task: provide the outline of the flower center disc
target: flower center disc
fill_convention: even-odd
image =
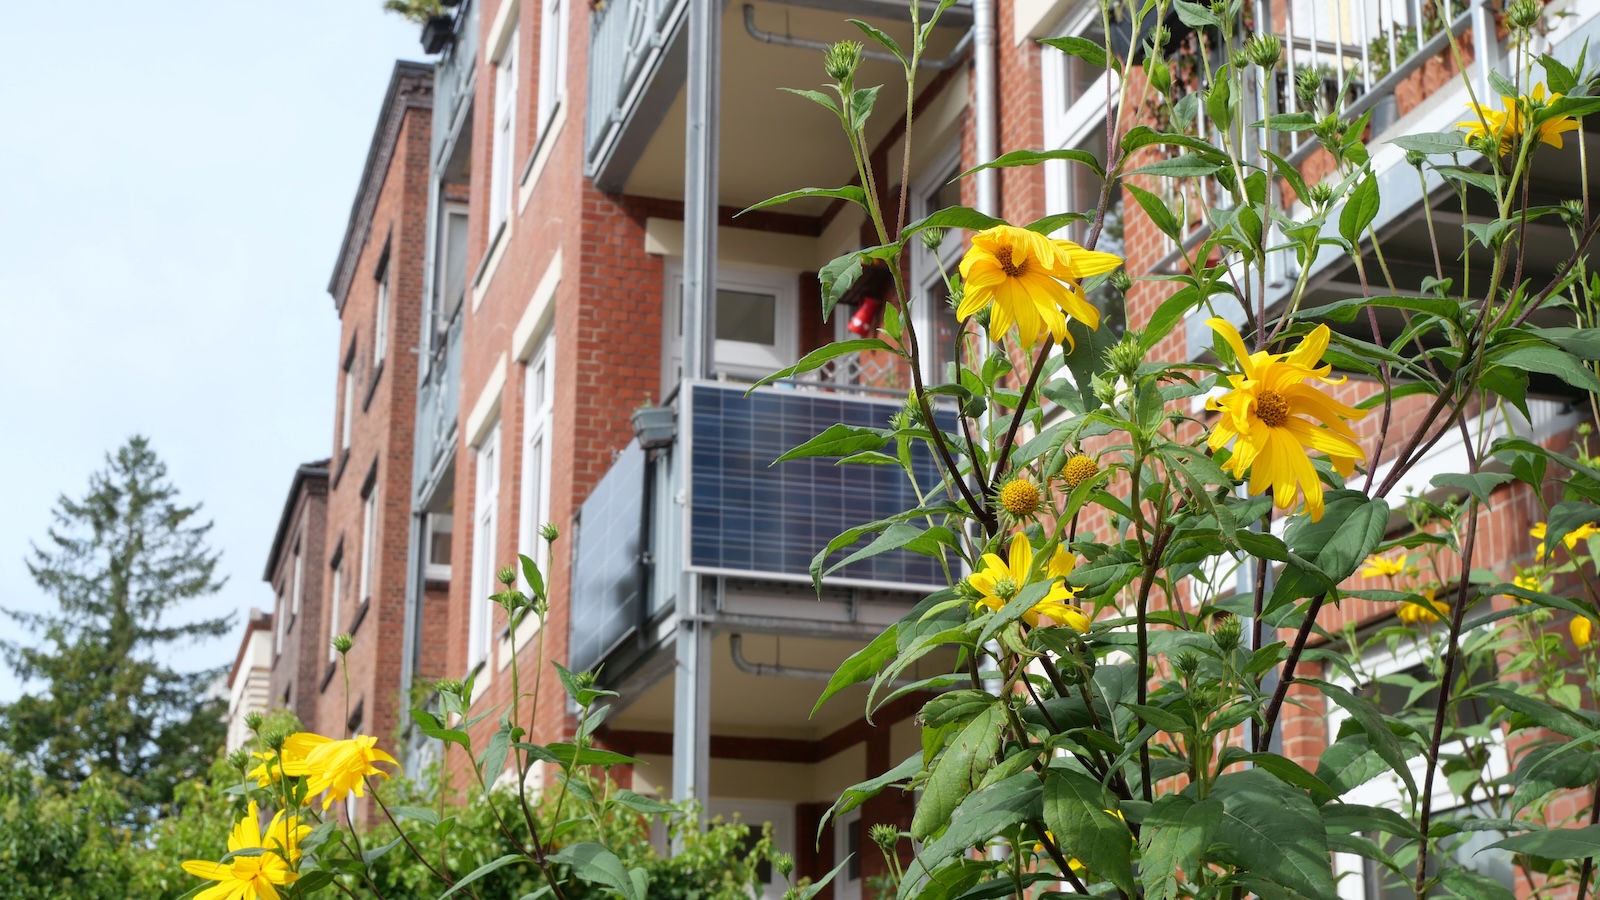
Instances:
[[[1255,410],[1257,417],[1265,424],[1270,427],[1281,427],[1286,421],[1289,416],[1289,405],[1287,400],[1278,392],[1271,390],[1262,390],[1256,399]]]
[[[1008,277],[1015,277],[1020,273],[1021,269],[1013,263],[1011,248],[1005,247],[998,250],[995,255],[997,260]]]

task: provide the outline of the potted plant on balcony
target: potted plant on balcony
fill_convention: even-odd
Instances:
[[[428,54],[439,53],[447,45],[452,34],[454,21],[446,8],[457,6],[460,0],[385,0],[384,9],[398,14],[413,22],[422,25],[421,43]]]
[[[676,433],[676,409],[670,406],[655,406],[647,395],[642,404],[632,412],[631,420],[633,432],[641,447],[646,450],[661,449],[670,446],[674,442]]]

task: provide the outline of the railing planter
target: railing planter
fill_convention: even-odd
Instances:
[[[453,32],[453,17],[444,15],[433,15],[424,23],[421,36],[421,42],[426,53],[433,54],[441,52],[448,44]]]
[[[647,406],[638,407],[633,413],[631,418],[633,431],[642,448],[648,450],[662,449],[672,445],[676,437],[676,409],[670,406]]]

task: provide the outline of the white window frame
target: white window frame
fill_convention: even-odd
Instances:
[[[1364,651],[1359,672],[1365,679],[1374,680],[1426,663],[1435,651],[1426,640],[1418,638],[1391,651],[1385,641]],[[1407,816],[1405,788],[1400,778],[1390,771],[1352,789],[1339,798],[1342,803],[1388,808]],[[1365,859],[1357,854],[1335,852],[1334,870],[1340,900],[1369,900]],[[1489,743],[1485,772],[1487,779],[1503,779],[1510,771],[1504,733],[1497,730]],[[1435,771],[1431,807],[1442,813],[1466,805],[1452,791],[1442,769]],[[1328,730],[1327,743],[1332,745],[1349,713],[1331,702],[1326,717]],[[1426,778],[1427,762],[1422,754],[1407,761],[1414,782],[1420,787]],[[1440,758],[1461,753],[1465,742],[1453,741],[1440,745]],[[1340,672],[1329,680],[1353,692],[1361,686]]]
[[[501,225],[507,222],[512,206],[515,186],[513,168],[514,163],[519,66],[519,27],[513,26],[503,52],[496,62],[493,129],[490,166],[489,229],[491,242]]]
[[[947,229],[937,250],[929,250],[919,241],[912,242],[911,277],[917,293],[918,306],[916,327],[925,340],[932,340],[937,333],[940,319],[954,316],[954,312],[944,304],[932,299],[939,294],[944,281],[944,272],[957,273],[966,238],[960,229]],[[960,172],[960,141],[952,141],[925,170],[926,174],[914,185],[911,197],[912,219],[917,220],[935,212],[932,196]],[[924,382],[930,384],[942,383],[946,373],[940,370],[937,354],[925,353],[922,360]]]
[[[469,602],[468,671],[486,661],[491,644],[494,606],[489,596],[495,592],[495,548],[497,533],[501,425],[496,421],[475,452],[475,492],[472,567]]]
[[[378,503],[379,487],[375,474],[370,488],[363,500],[362,551],[360,574],[360,587],[359,594],[362,603],[368,602],[372,595],[373,570],[375,562],[378,524]]]
[[[715,340],[714,369],[717,376],[760,378],[794,363],[798,350],[798,272],[722,266],[718,271],[716,291],[724,290],[768,294],[775,297],[774,343],[770,345],[727,340]],[[665,287],[670,309],[664,324],[669,351],[663,354],[663,385],[672,385],[681,381],[683,337],[680,329],[683,321],[682,299],[684,279],[681,258],[672,258],[665,265]]]
[[[834,858],[836,865],[846,862],[846,857],[850,852],[848,839],[851,828],[857,830],[857,845],[855,853],[858,874],[860,870],[860,861],[868,846],[868,837],[860,832],[861,810],[858,808],[834,819]],[[850,866],[843,866],[833,882],[833,900],[862,900],[862,878],[850,878]]]
[[[565,96],[567,59],[567,7],[569,0],[542,0],[541,13],[537,118],[538,137],[542,140]]]
[[[453,551],[453,517],[451,513],[430,512],[426,514],[424,538],[426,542],[424,548],[424,580],[447,581],[452,577],[452,568],[450,562],[436,563],[432,561],[433,536],[441,531],[436,526],[442,520],[448,520],[452,523],[448,531],[452,536],[452,553]]]
[[[342,420],[340,428],[340,450],[346,452],[350,449],[352,440],[355,397],[354,366],[354,353],[348,357],[346,364],[342,367],[343,387],[342,410]]]
[[[377,280],[377,297],[374,320],[373,362],[375,367],[381,364],[385,359],[389,332],[389,315],[391,284],[391,260],[386,256]]]
[[[553,397],[556,380],[555,340],[553,334],[542,339],[525,367],[522,476],[519,531],[521,552],[535,561],[548,580],[549,544],[540,533],[541,526],[550,521],[550,503],[553,424]],[[535,398],[535,392],[542,382],[542,397]]]
[[[774,852],[793,856],[795,852],[795,804],[772,800],[720,798],[708,798],[705,814],[713,818],[720,817],[726,824],[735,820],[750,827],[753,836],[759,836],[763,827],[770,824]],[[771,880],[765,884],[760,895],[761,900],[781,900],[787,886],[783,877],[773,865]],[[837,900],[844,900],[836,893]]]
[[[303,594],[304,560],[300,542],[297,538],[293,552],[293,557],[291,595],[291,617],[297,620],[300,614]]]
[[[463,238],[455,243],[451,239],[451,222],[458,217],[466,224],[468,217],[468,205],[457,201],[441,201],[435,264],[434,304],[429,326],[430,336],[428,343],[431,352],[440,345],[451,321],[460,309],[470,288],[471,273],[466,271],[466,227],[462,227]],[[450,296],[450,265],[452,253],[459,253],[462,267],[460,297]]]
[[[336,662],[338,657],[337,651],[334,647],[333,641],[340,633],[342,597],[343,591],[343,559],[342,552],[332,565],[331,591],[329,609],[328,658],[330,663]]]

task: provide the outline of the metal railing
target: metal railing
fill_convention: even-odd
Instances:
[[[419,388],[417,406],[418,421],[416,445],[414,449],[414,486],[430,482],[430,474],[435,472],[441,459],[452,449],[459,414],[463,316],[459,308],[446,329],[443,339],[435,350],[425,379]]]
[[[438,160],[445,140],[451,132],[451,125],[456,123],[462,108],[471,97],[477,60],[478,40],[478,3],[473,0],[464,0],[455,14],[454,31],[455,37],[444,49],[435,65],[434,126],[431,144],[432,159]]]
[[[597,8],[591,17],[588,90],[586,118],[586,163],[591,173],[632,111],[642,90],[645,77],[656,65],[665,51],[673,31],[687,8],[687,0],[609,0]]]

